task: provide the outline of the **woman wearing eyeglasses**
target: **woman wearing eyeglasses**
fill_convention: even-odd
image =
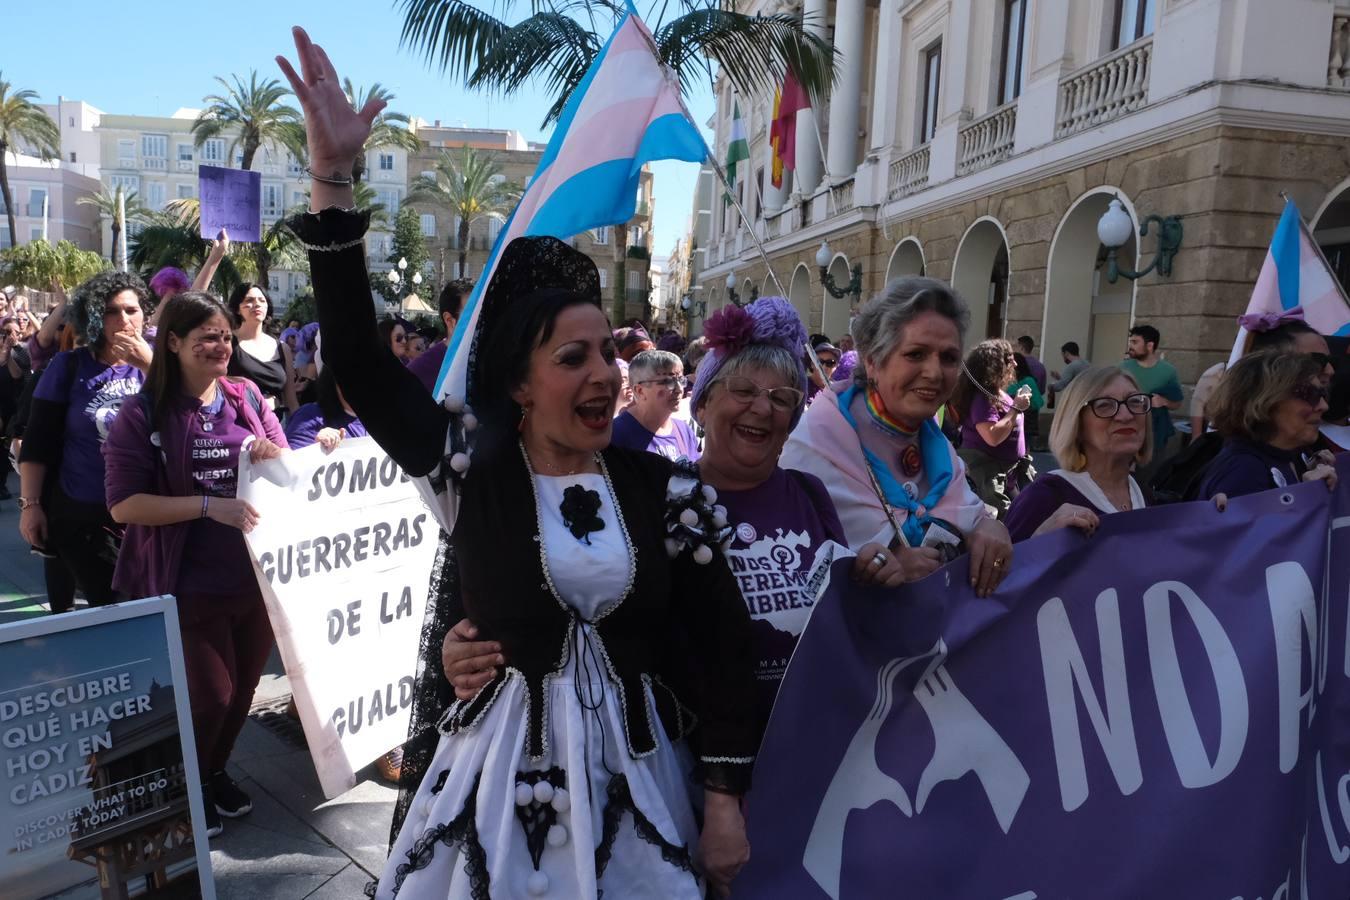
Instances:
[[[1151,454],[1151,399],[1128,373],[1113,367],[1094,367],[1079,374],[1061,396],[1050,431],[1050,446],[1061,468],[1040,476],[1017,495],[1004,521],[1015,542],[1064,527],[1075,527],[1091,535],[1098,527],[1102,515],[1143,508],[1148,500],[1131,473],[1132,466],[1146,464]]]
[[[687,384],[680,358],[670,351],[646,350],[635,356],[628,366],[628,375],[633,397],[631,404],[616,417],[613,424],[611,446],[651,452],[673,460],[698,461],[700,454],[697,437],[689,424],[676,416]]]
[[[1228,369],[1206,407],[1216,429],[1224,438],[1224,446],[1208,467],[1199,491],[1202,498],[1233,497],[1315,480],[1325,480],[1329,489],[1336,487],[1337,475],[1329,452],[1312,453],[1327,405],[1327,392],[1323,382],[1324,362],[1307,353],[1262,352],[1245,356]]]

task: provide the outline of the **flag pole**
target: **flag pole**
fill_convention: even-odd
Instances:
[[[1298,218],[1301,229],[1325,266],[1343,301],[1350,307],[1350,299],[1336,274],[1335,269],[1331,266],[1315,236],[1299,210]],[[1289,196],[1282,189],[1279,193],[1286,203],[1290,202]]]

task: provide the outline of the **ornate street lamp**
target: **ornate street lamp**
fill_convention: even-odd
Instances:
[[[1119,268],[1116,251],[1128,242],[1134,231],[1133,222],[1119,199],[1115,198],[1111,202],[1097,224],[1098,237],[1107,250],[1107,281],[1114,284],[1121,276],[1131,280],[1137,279],[1156,269],[1161,276],[1170,276],[1174,257],[1181,246],[1183,235],[1182,221],[1176,216],[1161,217],[1155,214],[1147,216],[1140,225],[1138,233],[1141,238],[1148,235],[1150,223],[1157,223],[1159,232],[1158,245],[1153,261],[1145,268],[1137,272]]]
[[[855,264],[852,269],[850,281],[843,288],[837,285],[829,272],[829,267],[834,255],[826,242],[823,241],[815,257],[819,270],[821,283],[827,292],[836,299],[842,299],[848,296],[854,297],[853,304],[856,305],[860,300],[862,289],[862,272],[860,263]]]
[[[736,290],[736,276],[734,271],[728,274],[725,284],[727,291],[729,301],[734,305],[739,307],[758,299],[759,291],[757,286],[752,285],[748,299],[743,298]]]
[[[690,294],[686,293],[682,298],[680,306],[687,319],[696,317],[701,319],[706,317],[706,312],[707,306],[706,301],[695,301]]]

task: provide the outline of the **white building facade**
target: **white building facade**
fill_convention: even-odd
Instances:
[[[712,233],[698,281],[710,312],[726,302],[729,275],[744,298],[754,291],[787,294],[811,330],[841,336],[858,304],[899,275],[923,273],[951,281],[972,306],[971,343],[987,336],[1033,336],[1041,354],[1057,359],[1060,344],[1075,340],[1095,362],[1119,360],[1130,324],[1149,321],[1162,331],[1164,349],[1188,382],[1232,346],[1235,317],[1245,306],[1287,191],[1310,220],[1330,216],[1318,239],[1350,241],[1350,204],[1337,206],[1350,166],[1343,147],[1350,130],[1350,4],[1325,0],[884,0],[804,0],[807,26],[832,37],[841,69],[829,103],[797,116],[797,168],[775,189],[768,178],[771,97],[736,97],[725,79],[718,83],[717,155],[724,158],[734,102],[739,105],[751,135],[751,158],[737,179],[749,227],[724,203],[714,203]],[[1117,197],[1137,226],[1150,215],[1177,216],[1185,229],[1171,274],[1108,281],[1095,223]],[[1152,261],[1158,227],[1117,251],[1122,269],[1142,269]],[[861,294],[836,298],[823,287],[815,258],[823,240],[829,243],[828,273],[841,288],[859,268]],[[755,250],[751,230],[768,252],[772,272]],[[750,11],[792,9],[770,0]]]

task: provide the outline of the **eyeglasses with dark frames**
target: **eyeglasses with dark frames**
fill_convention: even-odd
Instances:
[[[1111,397],[1097,397],[1085,401],[1084,406],[1091,411],[1094,416],[1104,419],[1113,419],[1117,414],[1122,405],[1133,415],[1142,415],[1152,410],[1152,401],[1151,396],[1143,393],[1137,393],[1128,396],[1123,400]]]
[[[751,404],[761,395],[767,395],[774,411],[791,413],[796,411],[804,399],[804,393],[796,388],[788,387],[763,388],[747,377],[741,376],[732,376],[724,381],[728,392],[734,400],[745,405]]]
[[[655,384],[663,387],[669,390],[681,390],[687,386],[688,382],[687,378],[683,376],[667,376],[662,378],[643,380],[637,384],[648,385]]]
[[[838,364],[838,360],[829,358],[817,357],[817,359],[822,368],[835,368]]]

